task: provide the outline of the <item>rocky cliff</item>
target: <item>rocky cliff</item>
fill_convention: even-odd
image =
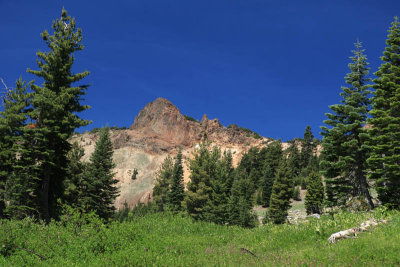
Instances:
[[[167,155],[175,156],[180,146],[183,151],[185,183],[189,177],[187,162],[196,146],[206,135],[208,140],[217,145],[223,150],[232,150],[234,163],[238,163],[243,153],[253,146],[260,146],[269,142],[267,138],[257,138],[252,134],[236,126],[224,127],[217,119],[209,120],[205,114],[200,122],[186,119],[180,112],[178,108],[165,98],[159,98],[148,104],[139,112],[130,128],[125,130],[112,130],[111,134],[114,150],[114,161],[116,165],[116,177],[119,181],[120,195],[117,199],[115,204],[118,208],[126,201],[129,205],[133,205],[140,201],[145,202],[150,198],[157,170]],[[79,142],[85,150],[85,160],[87,160],[94,149],[95,142],[99,136],[95,133],[84,133],[73,137],[73,141]],[[139,173],[135,182],[130,178],[135,167]]]

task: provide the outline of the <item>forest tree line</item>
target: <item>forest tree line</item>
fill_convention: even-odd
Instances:
[[[183,182],[182,153],[175,158],[168,157],[161,167],[157,176],[152,205],[159,211],[183,212],[198,220],[204,220],[222,224],[251,227],[257,224],[252,209],[256,203],[268,208],[265,218],[266,222],[281,223],[285,222],[291,198],[298,198],[299,188],[307,189],[306,206],[308,213],[320,213],[323,207],[347,207],[354,198],[372,209],[378,204],[396,209],[400,209],[400,28],[397,17],[391,25],[382,58],[382,63],[373,80],[369,78],[369,63],[360,42],[356,42],[349,66],[350,71],[345,78],[346,86],[341,89],[341,104],[332,105],[322,130],[322,148],[320,158],[316,152],[317,141],[313,136],[311,128],[307,127],[303,138],[291,141],[287,149],[283,151],[280,141],[275,141],[262,148],[252,148],[245,154],[236,169],[232,165],[232,155],[208,144],[206,139],[189,162],[190,181],[185,192]],[[81,103],[89,85],[72,85],[89,75],[88,71],[72,73],[75,53],[83,49],[81,29],[77,28],[75,21],[63,8],[61,17],[53,22],[51,35],[45,30],[41,35],[50,51],[37,53],[38,70],[26,70],[44,82],[40,86],[34,81],[27,82],[19,79],[13,88],[8,88],[2,99],[4,110],[0,112],[0,218],[16,218],[33,217],[46,221],[59,218],[63,205],[69,205],[87,212],[92,211],[105,220],[112,218],[115,212],[113,203],[118,194],[114,177],[112,157],[113,153],[108,128],[101,130],[95,150],[87,163],[82,163],[83,150],[76,144],[71,144],[69,140],[77,128],[88,125],[90,122],[79,117],[79,113],[89,108]],[[378,201],[374,200],[372,191],[376,192]]]

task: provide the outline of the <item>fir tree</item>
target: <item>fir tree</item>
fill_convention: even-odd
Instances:
[[[276,224],[281,224],[285,222],[287,218],[289,207],[290,209],[290,199],[292,196],[293,181],[290,177],[289,178],[290,174],[285,162],[282,162],[279,167],[277,171],[274,183],[272,188],[272,192],[270,200],[270,205],[266,215],[266,221],[271,221]]]
[[[275,174],[281,162],[282,162],[283,156],[282,144],[280,140],[276,140],[276,141],[271,142],[268,146],[262,149],[260,153],[264,153],[264,165],[269,165],[274,173]]]
[[[301,155],[299,149],[298,149],[296,141],[295,140],[289,142],[290,144],[289,148],[285,151],[287,155],[287,161],[288,167],[292,177],[296,177],[300,174],[301,170]]]
[[[211,182],[211,186],[212,190],[209,200],[206,205],[205,210],[205,219],[212,222],[219,224],[224,224],[228,222],[229,212],[229,199],[231,194],[231,190],[233,185],[234,175],[234,170],[232,166],[232,156],[230,152],[225,151],[221,159],[218,160],[217,163],[215,175]]]
[[[312,214],[316,213],[320,214],[322,209],[322,204],[324,200],[324,188],[322,182],[321,177],[318,173],[313,171],[308,178],[308,185],[306,194],[305,201],[306,210],[307,214]]]
[[[50,50],[50,52],[37,52],[38,59],[37,63],[40,70],[26,70],[44,80],[42,87],[33,83],[32,88],[34,93],[32,105],[34,109],[29,116],[35,121],[36,129],[35,144],[42,152],[36,159],[41,167],[41,185],[36,193],[41,198],[41,214],[48,223],[52,217],[57,217],[59,210],[57,199],[62,197],[63,191],[63,183],[66,176],[67,154],[71,147],[68,141],[76,128],[87,125],[89,122],[78,117],[78,113],[85,110],[89,107],[79,104],[85,94],[86,86],[72,86],[72,84],[79,81],[88,75],[88,71],[74,74],[71,69],[74,62],[74,53],[83,49],[81,30],[76,28],[75,20],[68,16],[66,10],[62,9],[61,18],[54,21],[52,27],[55,33],[51,35],[45,30],[41,35]]]
[[[32,94],[26,92],[28,84],[20,78],[16,83],[16,87],[7,91],[2,100],[4,107],[4,111],[0,112],[0,131],[4,133],[0,138],[0,145],[2,148],[0,152],[1,165],[0,172],[0,194],[3,204],[3,208],[2,212],[4,217],[4,210],[11,218],[20,218],[33,215],[35,210],[37,209],[35,200],[33,196],[38,183],[36,173],[38,166],[34,160],[34,150],[30,139],[31,135],[31,131],[26,122],[28,118],[29,107]],[[6,208],[5,202],[8,203]]]
[[[190,181],[187,186],[188,190],[184,202],[184,206],[189,215],[197,220],[206,220],[209,215],[209,201],[212,191],[212,180],[215,176],[217,167],[217,162],[220,157],[220,151],[216,146],[211,152],[207,143],[203,142],[200,146],[199,150],[195,152],[193,160],[190,161],[190,171],[191,169]]]
[[[323,122],[332,128],[321,127],[323,138],[323,156],[324,160],[321,163],[326,180],[327,186],[328,203],[336,205],[344,205],[349,196],[363,196],[368,202],[372,210],[374,207],[365,174],[365,163],[367,156],[365,149],[363,147],[363,141],[362,136],[365,131],[363,127],[366,121],[369,104],[368,94],[370,93],[368,83],[370,79],[366,78],[369,71],[367,60],[360,42],[356,42],[349,66],[350,71],[345,78],[348,87],[342,87],[343,91],[339,94],[342,96],[341,104],[331,105],[330,109],[334,112],[326,114],[329,119]]]
[[[274,170],[269,166],[271,165],[266,164],[264,168],[263,173],[261,189],[262,206],[265,207],[269,207],[273,184],[274,184],[275,176]]]
[[[76,142],[72,143],[72,148],[67,155],[68,160],[67,177],[64,182],[64,189],[65,187],[64,196],[64,202],[72,207],[83,208],[83,200],[85,196],[87,189],[88,183],[91,182],[84,179],[89,178],[86,174],[85,176],[87,165],[86,163],[82,162],[82,158],[84,155],[84,149]]]
[[[251,180],[247,178],[243,171],[241,173],[237,173],[232,186],[229,202],[228,213],[229,211],[229,217],[228,223],[231,225],[236,225],[250,228],[255,226],[255,216],[251,212],[253,205],[253,184]]]
[[[167,193],[168,205],[169,209],[175,212],[180,211],[182,208],[182,203],[184,199],[184,192],[183,175],[182,156],[182,152],[180,149],[175,159],[175,162],[173,168],[171,184],[169,192]]]
[[[153,200],[155,204],[157,211],[163,211],[167,209],[168,202],[167,197],[170,187],[172,183],[174,172],[174,166],[173,159],[168,155],[165,159],[157,172],[155,185],[153,189]]]
[[[101,129],[99,134],[99,138],[96,143],[94,152],[91,154],[90,159],[85,176],[86,193],[83,202],[84,206],[90,211],[94,211],[102,218],[106,220],[110,219],[115,211],[115,207],[113,205],[115,198],[119,195],[119,191],[115,184],[119,181],[114,178],[115,174],[113,170],[115,167],[115,163],[113,163],[113,150],[108,127]]]
[[[389,31],[388,37],[386,41],[386,47],[381,58],[382,63],[379,69],[375,74],[377,78],[373,80],[375,92],[371,100],[372,108],[370,112],[371,118],[367,121],[372,126],[369,132],[369,137],[366,146],[370,153],[368,160],[368,174],[369,178],[375,181],[379,199],[381,203],[389,207],[400,209],[400,107],[400,25],[397,16]]]
[[[314,136],[311,130],[311,127],[308,125],[305,130],[304,136],[301,142],[301,153],[300,158],[301,156],[301,167],[305,169],[308,165],[310,159],[313,154],[316,147],[315,143],[314,142]]]

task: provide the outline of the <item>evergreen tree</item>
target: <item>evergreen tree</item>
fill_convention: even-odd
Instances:
[[[194,158],[190,162],[190,171],[191,169],[190,181],[187,186],[188,190],[184,202],[184,207],[190,216],[197,220],[206,220],[209,215],[209,201],[212,191],[212,181],[215,176],[217,167],[217,162],[220,157],[220,151],[216,146],[211,152],[209,149],[209,144],[202,142],[199,149],[194,154]]]
[[[322,204],[324,200],[324,188],[322,182],[321,177],[318,173],[313,171],[308,178],[308,185],[306,194],[305,201],[306,210],[307,214],[312,214],[316,213],[321,214]]]
[[[172,178],[170,189],[167,193],[168,205],[170,210],[175,211],[173,212],[180,211],[182,208],[182,203],[184,199],[184,192],[183,175],[182,156],[182,152],[180,149],[175,159],[175,162],[173,167]]]
[[[205,214],[206,220],[219,224],[224,224],[228,222],[229,216],[229,201],[234,178],[234,170],[232,166],[232,156],[230,152],[225,151],[221,159],[217,160],[217,165],[215,175],[211,182],[211,186],[212,190],[209,200],[206,205],[205,210],[206,210]]]
[[[374,84],[373,86],[376,90],[371,100],[372,108],[370,112],[371,117],[368,121],[372,126],[369,132],[369,137],[366,146],[370,153],[368,160],[368,175],[370,179],[375,180],[379,199],[381,203],[389,207],[400,209],[400,107],[400,24],[397,17],[396,17],[389,32],[385,50],[381,59],[383,61],[379,69],[375,74],[377,78],[373,80]]]
[[[76,142],[72,143],[72,148],[67,155],[68,163],[67,173],[67,177],[64,182],[64,186],[65,190],[64,195],[64,202],[69,205],[73,207],[83,208],[83,200],[85,197],[88,185],[91,181],[86,181],[86,178],[90,178],[86,174],[85,176],[87,165],[86,163],[82,162],[82,158],[84,155],[84,149]]]
[[[301,166],[302,168],[306,168],[308,166],[309,160],[313,154],[316,147],[314,140],[314,136],[311,130],[311,127],[308,125],[305,130],[304,136],[301,142]]]
[[[32,215],[36,209],[35,200],[33,196],[37,183],[37,173],[38,165],[33,161],[34,150],[31,145],[31,131],[26,122],[28,118],[29,107],[32,94],[26,92],[28,84],[20,78],[16,83],[16,87],[7,91],[2,100],[4,107],[4,111],[0,112],[0,130],[3,134],[0,138],[0,144],[1,148],[0,153],[0,192],[2,207],[0,212],[3,217],[7,213],[9,217],[16,218],[21,218]]]
[[[285,162],[282,162],[279,167],[277,171],[274,183],[272,188],[272,192],[270,200],[270,205],[266,215],[266,221],[271,221],[276,224],[281,224],[285,222],[287,218],[289,207],[290,209],[290,199],[292,196],[293,181],[290,177],[290,174]]]
[[[155,204],[157,211],[163,211],[167,209],[168,202],[167,197],[170,187],[172,183],[174,172],[174,166],[173,159],[168,155],[165,159],[157,172],[155,185],[153,189],[153,200]]]
[[[370,79],[366,78],[369,71],[367,60],[360,42],[356,42],[349,66],[350,71],[345,78],[348,87],[342,87],[343,91],[339,94],[342,96],[341,104],[331,105],[330,109],[334,112],[326,114],[329,119],[323,122],[332,128],[321,127],[323,138],[323,159],[322,165],[326,179],[328,195],[328,202],[335,205],[343,205],[350,196],[363,196],[368,202],[371,208],[374,208],[365,174],[365,163],[367,156],[365,149],[363,147],[363,141],[362,136],[365,131],[363,127],[366,121],[369,104],[368,94],[371,92],[367,89],[370,87],[367,83]]]
[[[264,160],[264,165],[269,165],[275,174],[281,162],[282,162],[283,156],[282,144],[280,140],[276,140],[272,142],[271,142],[267,147],[263,148],[261,153],[265,153]]]
[[[287,155],[287,161],[288,167],[292,177],[294,178],[298,176],[300,174],[301,170],[301,155],[299,150],[297,146],[296,140],[292,141],[289,141],[290,145],[286,151],[285,151]]]
[[[33,83],[31,87],[34,93],[32,103],[34,109],[29,115],[35,122],[36,129],[34,145],[41,151],[36,160],[42,166],[40,175],[41,185],[35,194],[40,198],[41,214],[48,223],[52,217],[57,217],[59,210],[57,199],[62,197],[63,191],[63,183],[66,176],[67,154],[71,147],[68,141],[76,128],[87,125],[89,122],[78,117],[78,113],[86,110],[88,106],[81,105],[80,102],[85,94],[86,86],[71,86],[88,75],[88,71],[74,74],[71,69],[74,62],[74,53],[83,49],[81,30],[76,28],[75,20],[68,16],[64,8],[60,19],[54,21],[52,27],[55,33],[51,35],[45,30],[41,35],[50,50],[50,52],[37,52],[38,59],[37,63],[40,70],[26,70],[44,80],[42,87]]]
[[[253,215],[251,211],[253,206],[253,184],[251,180],[247,178],[243,173],[237,173],[232,186],[229,202],[228,213],[229,211],[229,219],[228,223],[231,225],[236,225],[249,228],[254,227],[256,222],[254,214]]]
[[[274,184],[275,176],[274,170],[272,169],[270,165],[266,164],[264,168],[263,173],[261,189],[262,195],[261,194],[262,200],[262,204],[260,204],[264,207],[269,207],[273,184]]]
[[[115,207],[113,205],[115,198],[119,195],[119,191],[115,184],[119,181],[113,178],[115,174],[112,170],[116,167],[113,161],[113,150],[108,127],[101,129],[99,134],[99,138],[96,143],[94,152],[91,154],[85,177],[86,194],[83,200],[84,206],[90,211],[94,211],[102,218],[106,220],[110,219],[115,211]]]

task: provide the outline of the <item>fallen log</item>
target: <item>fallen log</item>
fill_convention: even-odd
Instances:
[[[338,240],[346,238],[354,238],[356,237],[358,233],[366,231],[370,228],[378,225],[383,223],[386,224],[388,220],[382,220],[382,219],[378,221],[375,219],[370,219],[366,221],[362,223],[361,223],[360,227],[356,227],[341,231],[333,234],[328,238],[328,242],[330,243],[334,243]]]

